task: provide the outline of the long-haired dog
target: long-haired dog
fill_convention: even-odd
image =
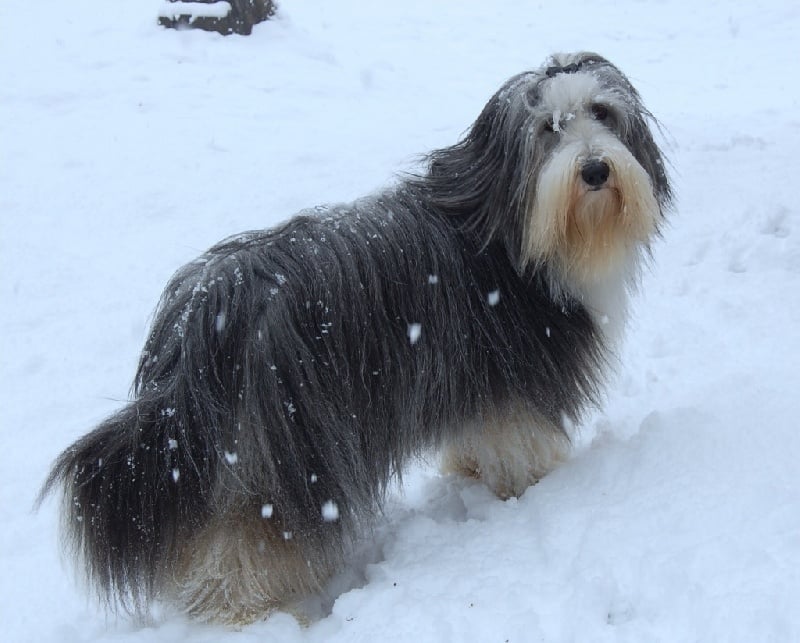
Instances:
[[[234,623],[250,622],[316,591],[342,565],[347,548],[376,514],[388,483],[412,456],[440,447],[446,470],[480,478],[502,498],[520,494],[562,459],[569,441],[566,429],[598,398],[615,338],[626,316],[626,299],[672,199],[663,159],[649,128],[654,120],[621,70],[596,54],[555,55],[543,68],[513,77],[492,97],[461,143],[431,153],[426,172],[352,204],[306,210],[278,228],[232,236],[177,272],[164,292],[137,369],[131,402],[60,455],[41,493],[64,488],[63,530],[89,580],[109,602],[138,613],[161,600],[202,619]]]

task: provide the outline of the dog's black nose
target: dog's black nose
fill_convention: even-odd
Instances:
[[[607,180],[609,175],[610,169],[607,163],[601,160],[590,160],[585,163],[582,168],[581,173],[582,178],[586,184],[592,187],[601,187]]]

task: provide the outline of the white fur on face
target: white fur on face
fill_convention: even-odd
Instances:
[[[559,138],[549,159],[543,166],[536,183],[535,198],[523,242],[522,263],[548,264],[555,271],[550,280],[556,290],[579,298],[603,325],[608,325],[609,316],[624,317],[625,288],[635,281],[642,255],[656,231],[659,211],[651,180],[644,169],[614,133],[610,123],[596,120],[591,109],[596,103],[618,111],[624,108],[615,95],[604,91],[596,77],[589,73],[563,73],[555,76],[545,84],[539,108],[552,116],[552,133],[542,134]],[[599,189],[586,185],[581,176],[581,168],[589,159],[604,161],[609,167],[609,178]],[[618,326],[612,319],[609,328]]]

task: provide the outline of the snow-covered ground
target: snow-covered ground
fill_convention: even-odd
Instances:
[[[800,7],[795,0],[752,2],[573,0],[569,2],[282,0],[276,19],[258,26],[249,38],[164,30],[154,25],[159,0],[40,0],[0,3],[0,540],[0,638],[5,641],[455,641],[742,641],[798,642],[800,633],[800,214],[796,199],[800,131]],[[305,628],[284,613],[236,632],[170,616],[144,628],[105,613],[82,592],[57,550],[55,502],[31,513],[36,492],[55,454],[124,401],[152,309],[170,273],[217,240],[236,231],[271,226],[306,205],[356,198],[414,167],[418,153],[455,142],[501,82],[518,71],[538,65],[554,50],[596,49],[626,71],[665,126],[664,142],[673,165],[679,204],[644,285],[608,401],[585,425],[576,457],[518,499],[501,502],[480,485],[442,476],[422,464],[390,502],[386,522],[321,602],[321,618]]]

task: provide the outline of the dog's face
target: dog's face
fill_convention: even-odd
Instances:
[[[596,54],[582,53],[554,56],[543,68],[511,78],[490,100],[462,143],[433,154],[429,179],[444,197],[436,202],[449,211],[465,216],[465,227],[478,233],[487,243],[494,238],[504,239],[508,254],[521,272],[544,267],[556,289],[586,292],[615,273],[634,275],[642,253],[646,253],[672,197],[662,157],[648,125],[654,120],[630,82],[615,66]]]
[[[600,57],[588,53],[556,58],[540,72],[519,78],[516,94],[528,114],[529,174],[531,197],[522,235],[521,264],[547,264],[559,271],[558,279],[581,286],[593,283],[615,270],[624,270],[656,234],[670,195],[662,159],[647,124],[650,115],[641,104],[638,94],[619,70]]]
[[[460,227],[477,239],[484,248],[499,240],[520,274],[536,271],[547,276],[555,294],[565,291],[580,296],[621,276],[628,282],[635,278],[642,255],[646,254],[672,199],[664,162],[648,125],[656,120],[644,107],[635,88],[616,67],[595,53],[556,55],[541,69],[524,73],[509,80],[489,101],[463,140],[456,145],[432,153],[424,187],[428,201],[438,209],[458,219]]]

